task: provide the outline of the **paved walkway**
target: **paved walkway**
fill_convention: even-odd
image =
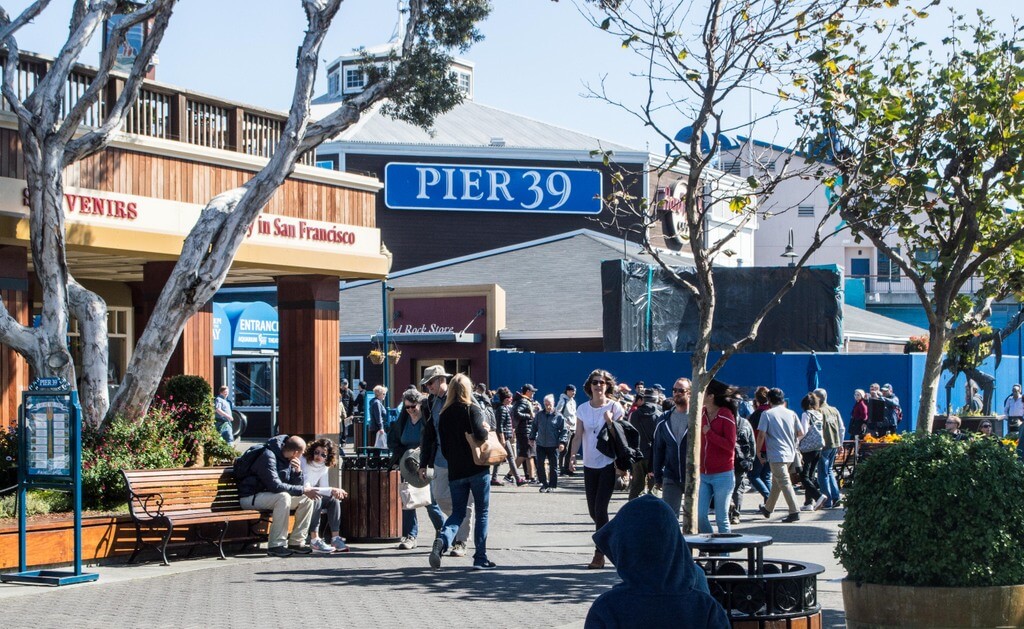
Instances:
[[[115,565],[90,569],[101,574],[98,583],[52,588],[0,584],[0,606],[6,627],[271,627],[294,623],[306,626],[316,617],[340,627],[581,627],[592,599],[618,581],[613,569],[593,572],[582,568],[592,556],[591,530],[580,476],[561,480],[563,487],[557,493],[541,494],[534,488],[494,488],[489,535],[490,557],[500,568],[489,572],[471,571],[471,558],[445,558],[440,571],[427,568],[428,542],[413,551],[397,551],[392,544],[353,544],[350,554],[275,559],[259,554],[230,557],[226,562],[211,558],[173,561],[169,568],[154,563],[137,566]],[[844,572],[831,555],[842,511],[815,512],[794,524],[770,523],[751,512],[759,501],[756,494],[747,494],[745,519],[736,531],[774,536],[776,542],[766,550],[766,557],[809,560],[827,567],[818,584],[826,627],[845,627],[839,581]],[[421,509],[421,536],[430,538],[431,527]],[[612,510],[624,503],[625,493],[615,493]]]

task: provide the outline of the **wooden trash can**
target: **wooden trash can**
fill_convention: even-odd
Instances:
[[[354,467],[342,470],[341,487],[349,494],[342,507],[342,535],[350,541],[394,541],[400,539],[402,526],[401,503],[399,492],[400,476],[398,470],[378,469],[361,469]]]
[[[765,619],[753,620],[731,620],[732,629],[822,629],[821,614],[820,612],[809,612],[806,614],[791,618],[769,620]]]

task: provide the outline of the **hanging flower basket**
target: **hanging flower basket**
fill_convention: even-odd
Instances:
[[[397,364],[401,357],[402,351],[397,349],[393,349],[388,352],[388,357],[389,361],[393,364]]]
[[[384,355],[382,351],[375,349],[370,351],[368,355],[369,360],[374,364],[379,365],[383,364],[384,360]]]

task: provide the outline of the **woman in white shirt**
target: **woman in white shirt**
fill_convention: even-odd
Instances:
[[[328,470],[337,460],[337,449],[331,440],[322,438],[309,443],[300,461],[304,489],[316,489],[319,495],[313,509],[314,516],[311,520],[309,531],[311,548],[316,552],[324,553],[345,552],[349,550],[340,534],[341,506],[340,502],[347,497],[347,492],[339,488],[333,488],[327,485]],[[321,509],[326,509],[332,537],[331,543],[327,542],[319,536],[319,529]]]
[[[609,521],[608,507],[615,485],[616,471],[613,459],[597,450],[598,435],[604,426],[622,418],[624,414],[622,407],[610,394],[616,389],[615,379],[608,371],[598,369],[591,373],[583,387],[590,401],[578,405],[576,411],[577,422],[572,451],[576,451],[581,442],[583,447],[584,483],[589,512],[597,531]],[[604,568],[604,554],[596,550],[593,559],[587,567],[591,569]],[[570,460],[570,471],[575,466]]]

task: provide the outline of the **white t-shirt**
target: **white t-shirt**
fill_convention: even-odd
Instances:
[[[620,419],[625,415],[621,405],[614,401],[610,401],[603,406],[596,408],[588,401],[579,405],[576,410],[577,422],[583,426],[583,459],[585,467],[593,469],[601,469],[613,463],[614,459],[601,453],[597,448],[597,435],[605,424],[604,415],[606,411],[610,409],[615,420]]]
[[[792,463],[798,455],[797,445],[798,441],[797,435],[802,433],[800,418],[791,410],[782,405],[778,405],[763,411],[757,429],[766,433],[767,458],[770,463]]]

